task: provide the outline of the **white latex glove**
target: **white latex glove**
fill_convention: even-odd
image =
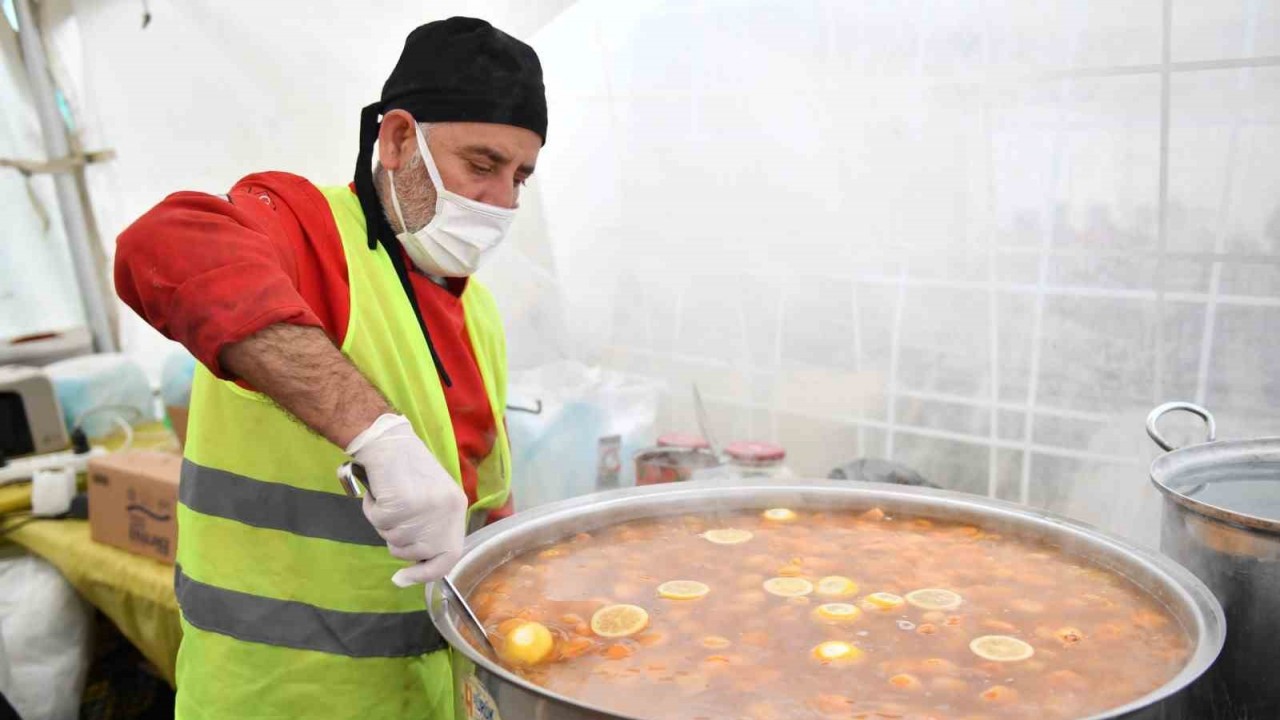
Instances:
[[[402,588],[442,578],[459,561],[462,551],[468,502],[464,492],[416,434],[409,420],[403,416],[384,414],[352,441],[345,451],[365,467],[371,492],[364,495],[363,510],[366,517],[385,541],[392,556],[417,563],[395,573],[391,580]]]

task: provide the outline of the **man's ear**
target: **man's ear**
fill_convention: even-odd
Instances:
[[[378,143],[379,160],[382,167],[392,171],[399,170],[412,156],[416,149],[415,118],[404,110],[396,109],[385,114],[379,130]]]

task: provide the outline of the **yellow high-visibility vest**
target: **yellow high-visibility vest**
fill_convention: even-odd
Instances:
[[[178,512],[179,536],[175,584],[182,613],[183,638],[177,661],[177,716],[183,720],[276,718],[347,719],[403,718],[453,720],[453,694],[449,654],[427,615],[423,587],[396,588],[389,579],[406,562],[395,559],[361,513],[360,501],[344,496],[334,471],[346,458],[342,450],[310,431],[263,396],[217,378],[200,366],[194,381]],[[443,466],[460,482],[456,440],[442,387],[423,334],[385,249],[368,249],[365,221],[356,196],[348,187],[322,188],[342,239],[350,285],[350,316],[341,350],[411,423]],[[510,454],[503,419],[506,385],[505,341],[493,297],[473,278],[462,295],[466,324],[498,430],[493,451],[479,468],[474,514],[503,506],[509,492]]]

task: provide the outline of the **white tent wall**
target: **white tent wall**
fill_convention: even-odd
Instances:
[[[239,178],[261,170],[286,170],[326,184],[349,182],[354,170],[359,110],[377,97],[400,52],[407,32],[423,22],[458,14],[480,16],[525,39],[572,0],[532,0],[349,3],[279,2],[149,1],[152,22],[142,28],[143,4],[137,0],[45,0],[42,5],[51,48],[66,77],[61,78],[80,120],[83,145],[90,148],[111,147],[118,153],[115,161],[90,167],[88,174],[95,212],[109,252],[119,231],[168,194],[181,189],[223,193]],[[510,257],[487,272],[509,320],[523,328],[555,316],[546,301],[512,295],[547,286],[524,275],[506,279],[519,268]],[[167,353],[175,347],[125,309],[121,311],[122,346],[156,377]],[[550,255],[537,247],[546,237],[536,226],[538,212],[522,212],[511,253],[535,262]],[[523,365],[559,354],[559,341],[546,339]],[[524,199],[525,207],[537,205],[536,193]]]
[[[1154,453],[1142,430],[1146,410],[1167,399],[1200,400],[1218,413],[1224,435],[1280,434],[1280,368],[1273,349],[1280,313],[1280,3],[1173,0],[957,0],[632,1],[580,0],[533,37],[545,65],[554,130],[538,185],[575,345],[615,368],[665,377],[672,389],[660,420],[673,429],[695,429],[688,385],[699,384],[718,436],[780,440],[796,470],[813,476],[861,455],[890,457],[915,467],[937,484],[1065,511],[1148,543],[1156,541],[1159,501],[1145,478],[1145,464]]]
[[[83,323],[78,293],[52,180],[48,175],[25,176],[15,168],[0,168],[0,339],[72,327]],[[39,123],[32,101],[17,36],[8,22],[0,22],[0,157],[29,160],[44,159],[45,154]]]

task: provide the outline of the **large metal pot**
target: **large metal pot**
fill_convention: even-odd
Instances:
[[[1161,550],[1197,575],[1220,600],[1228,622],[1225,647],[1215,667],[1193,689],[1192,695],[1204,718],[1280,718],[1280,684],[1275,673],[1280,660],[1280,454],[1280,437],[1215,443],[1216,423],[1207,409],[1188,403],[1168,403],[1153,410],[1147,421],[1147,432],[1160,447],[1170,452],[1154,460],[1150,470],[1151,479],[1165,497],[1161,530]],[[1156,421],[1171,411],[1188,411],[1205,419],[1209,442],[1176,449],[1160,434]]]
[[[975,524],[1012,536],[1042,539],[1110,567],[1134,580],[1162,601],[1185,627],[1195,647],[1184,669],[1159,689],[1097,718],[1201,718],[1186,711],[1184,689],[1213,663],[1221,648],[1225,630],[1221,608],[1205,586],[1184,569],[1163,557],[1137,548],[1090,527],[1040,511],[1000,501],[926,488],[877,485],[851,481],[714,479],[618,490],[545,506],[506,519],[469,537],[463,558],[451,575],[462,592],[470,592],[494,567],[520,553],[577,532],[639,518],[690,512],[710,513],[777,506],[831,509],[881,507],[886,511]],[[450,608],[439,586],[430,587],[432,619],[454,649],[457,718],[468,720],[579,720],[603,718],[621,720],[623,716],[607,713],[538,687],[505,670],[475,650],[460,634],[461,615]]]

